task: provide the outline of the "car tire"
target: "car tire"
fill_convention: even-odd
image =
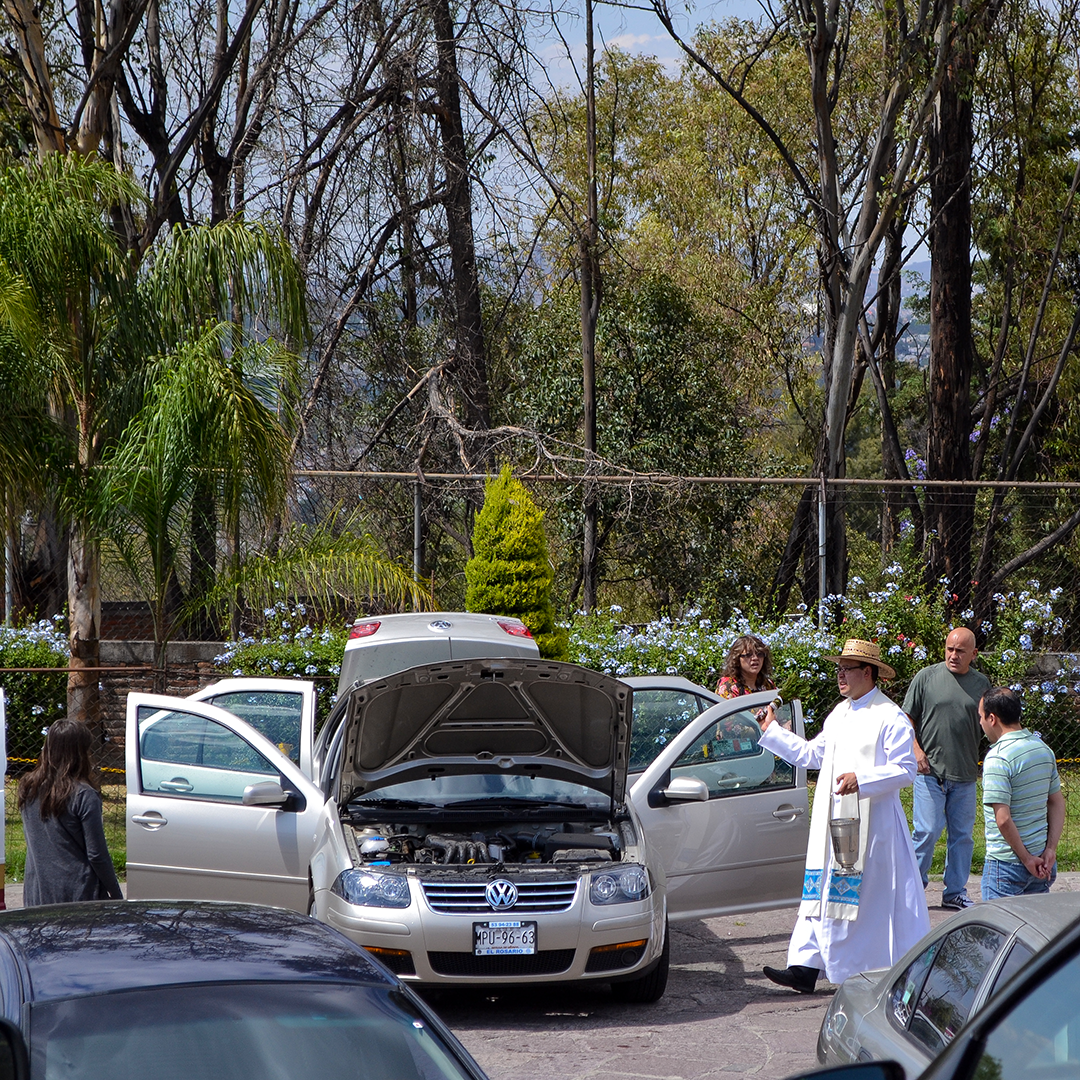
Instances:
[[[613,999],[623,1003],[647,1004],[656,1002],[663,996],[668,979],[670,960],[670,937],[665,924],[664,943],[658,963],[646,974],[640,978],[611,984]]]

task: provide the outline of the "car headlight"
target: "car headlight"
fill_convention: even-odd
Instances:
[[[598,905],[608,905],[642,900],[649,895],[650,890],[648,874],[644,867],[636,864],[632,864],[627,866],[592,874],[589,893],[591,903]]]
[[[330,891],[353,905],[389,908],[407,908],[411,902],[408,880],[403,875],[379,873],[366,870],[350,869],[339,874]]]

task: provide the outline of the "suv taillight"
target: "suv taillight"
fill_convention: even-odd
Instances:
[[[512,636],[529,637],[533,637],[530,631],[525,625],[518,623],[513,623],[500,620],[496,620],[498,625],[508,634]]]
[[[350,631],[349,636],[349,640],[368,637],[375,633],[379,628],[381,624],[378,620],[371,622],[362,622],[354,624]]]

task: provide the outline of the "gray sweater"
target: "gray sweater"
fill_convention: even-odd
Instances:
[[[107,898],[122,899],[122,895],[108,850],[103,829],[101,796],[87,784],[82,784],[72,796],[65,810],[55,817],[42,821],[37,800],[24,805],[21,812],[27,848],[24,893],[24,906],[33,906]]]

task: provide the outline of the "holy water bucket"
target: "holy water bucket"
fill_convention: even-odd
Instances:
[[[834,855],[842,870],[846,873],[852,873],[859,856],[860,840],[860,818],[840,818],[831,820],[829,824]]]

